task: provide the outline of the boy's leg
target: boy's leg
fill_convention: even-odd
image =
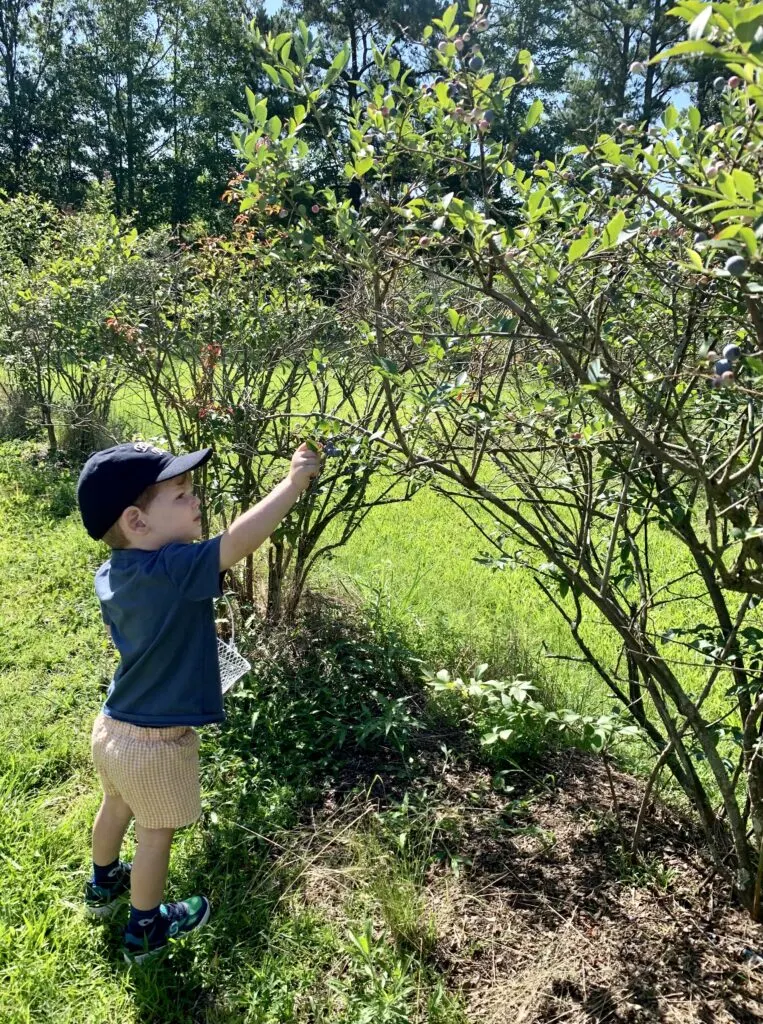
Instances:
[[[132,810],[122,798],[116,795],[105,795],[95,820],[92,839],[93,873],[85,885],[85,910],[91,917],[106,919],[117,909],[119,898],[127,893],[130,887],[130,865],[119,861],[119,855],[124,835],[132,817]]]
[[[118,859],[123,839],[132,817],[132,810],[121,797],[105,795],[94,823],[92,843],[92,853],[94,865],[108,866]]]
[[[167,875],[174,829],[149,829],[136,824],[137,848],[133,863],[132,873],[130,918],[125,932],[124,957],[130,963],[140,963],[166,950],[170,941],[188,934],[207,923],[210,913],[209,901],[204,896],[193,896],[182,901],[168,904],[162,902]]]
[[[133,860],[131,886],[131,900],[133,907],[143,910],[151,910],[157,907],[162,901],[167,878],[172,840],[175,829],[148,829],[136,824],[137,849]]]

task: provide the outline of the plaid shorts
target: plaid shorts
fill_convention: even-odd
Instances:
[[[132,810],[136,823],[142,827],[152,829],[180,828],[197,820],[201,813],[199,770],[199,735],[194,729],[186,726],[148,728],[110,718],[101,713],[95,720],[92,733],[92,754],[105,796],[120,796]]]

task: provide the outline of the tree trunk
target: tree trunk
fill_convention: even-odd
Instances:
[[[6,6],[0,3],[0,41],[3,51],[3,63],[5,74],[5,82],[11,126],[11,158],[13,170],[13,179],[9,186],[10,195],[16,195],[20,190],[21,168],[21,137],[18,106],[18,90],[16,76],[17,67],[18,33],[18,21],[19,9],[16,3]]]
[[[285,550],[283,541],[272,541],[268,553],[268,578],[266,616],[266,620],[269,624],[274,625],[281,621],[283,613],[284,561]]]
[[[649,126],[651,121],[653,108],[653,94],[655,74],[655,66],[647,62],[644,89],[644,95],[641,120],[645,122],[645,131]],[[648,58],[649,62],[656,56],[659,46],[660,31],[662,19],[661,0],[654,0],[650,33]]]

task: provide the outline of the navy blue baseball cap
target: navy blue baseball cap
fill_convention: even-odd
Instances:
[[[77,488],[77,497],[83,522],[88,533],[95,539],[101,539],[117,521],[121,515],[149,486],[190,472],[207,462],[212,453],[211,447],[178,457],[145,442],[123,444],[97,452],[88,459],[79,477]]]

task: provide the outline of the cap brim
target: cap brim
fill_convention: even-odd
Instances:
[[[191,472],[204,464],[211,458],[212,452],[212,448],[207,448],[196,452],[175,457],[168,467],[162,471],[156,479],[157,483]]]

